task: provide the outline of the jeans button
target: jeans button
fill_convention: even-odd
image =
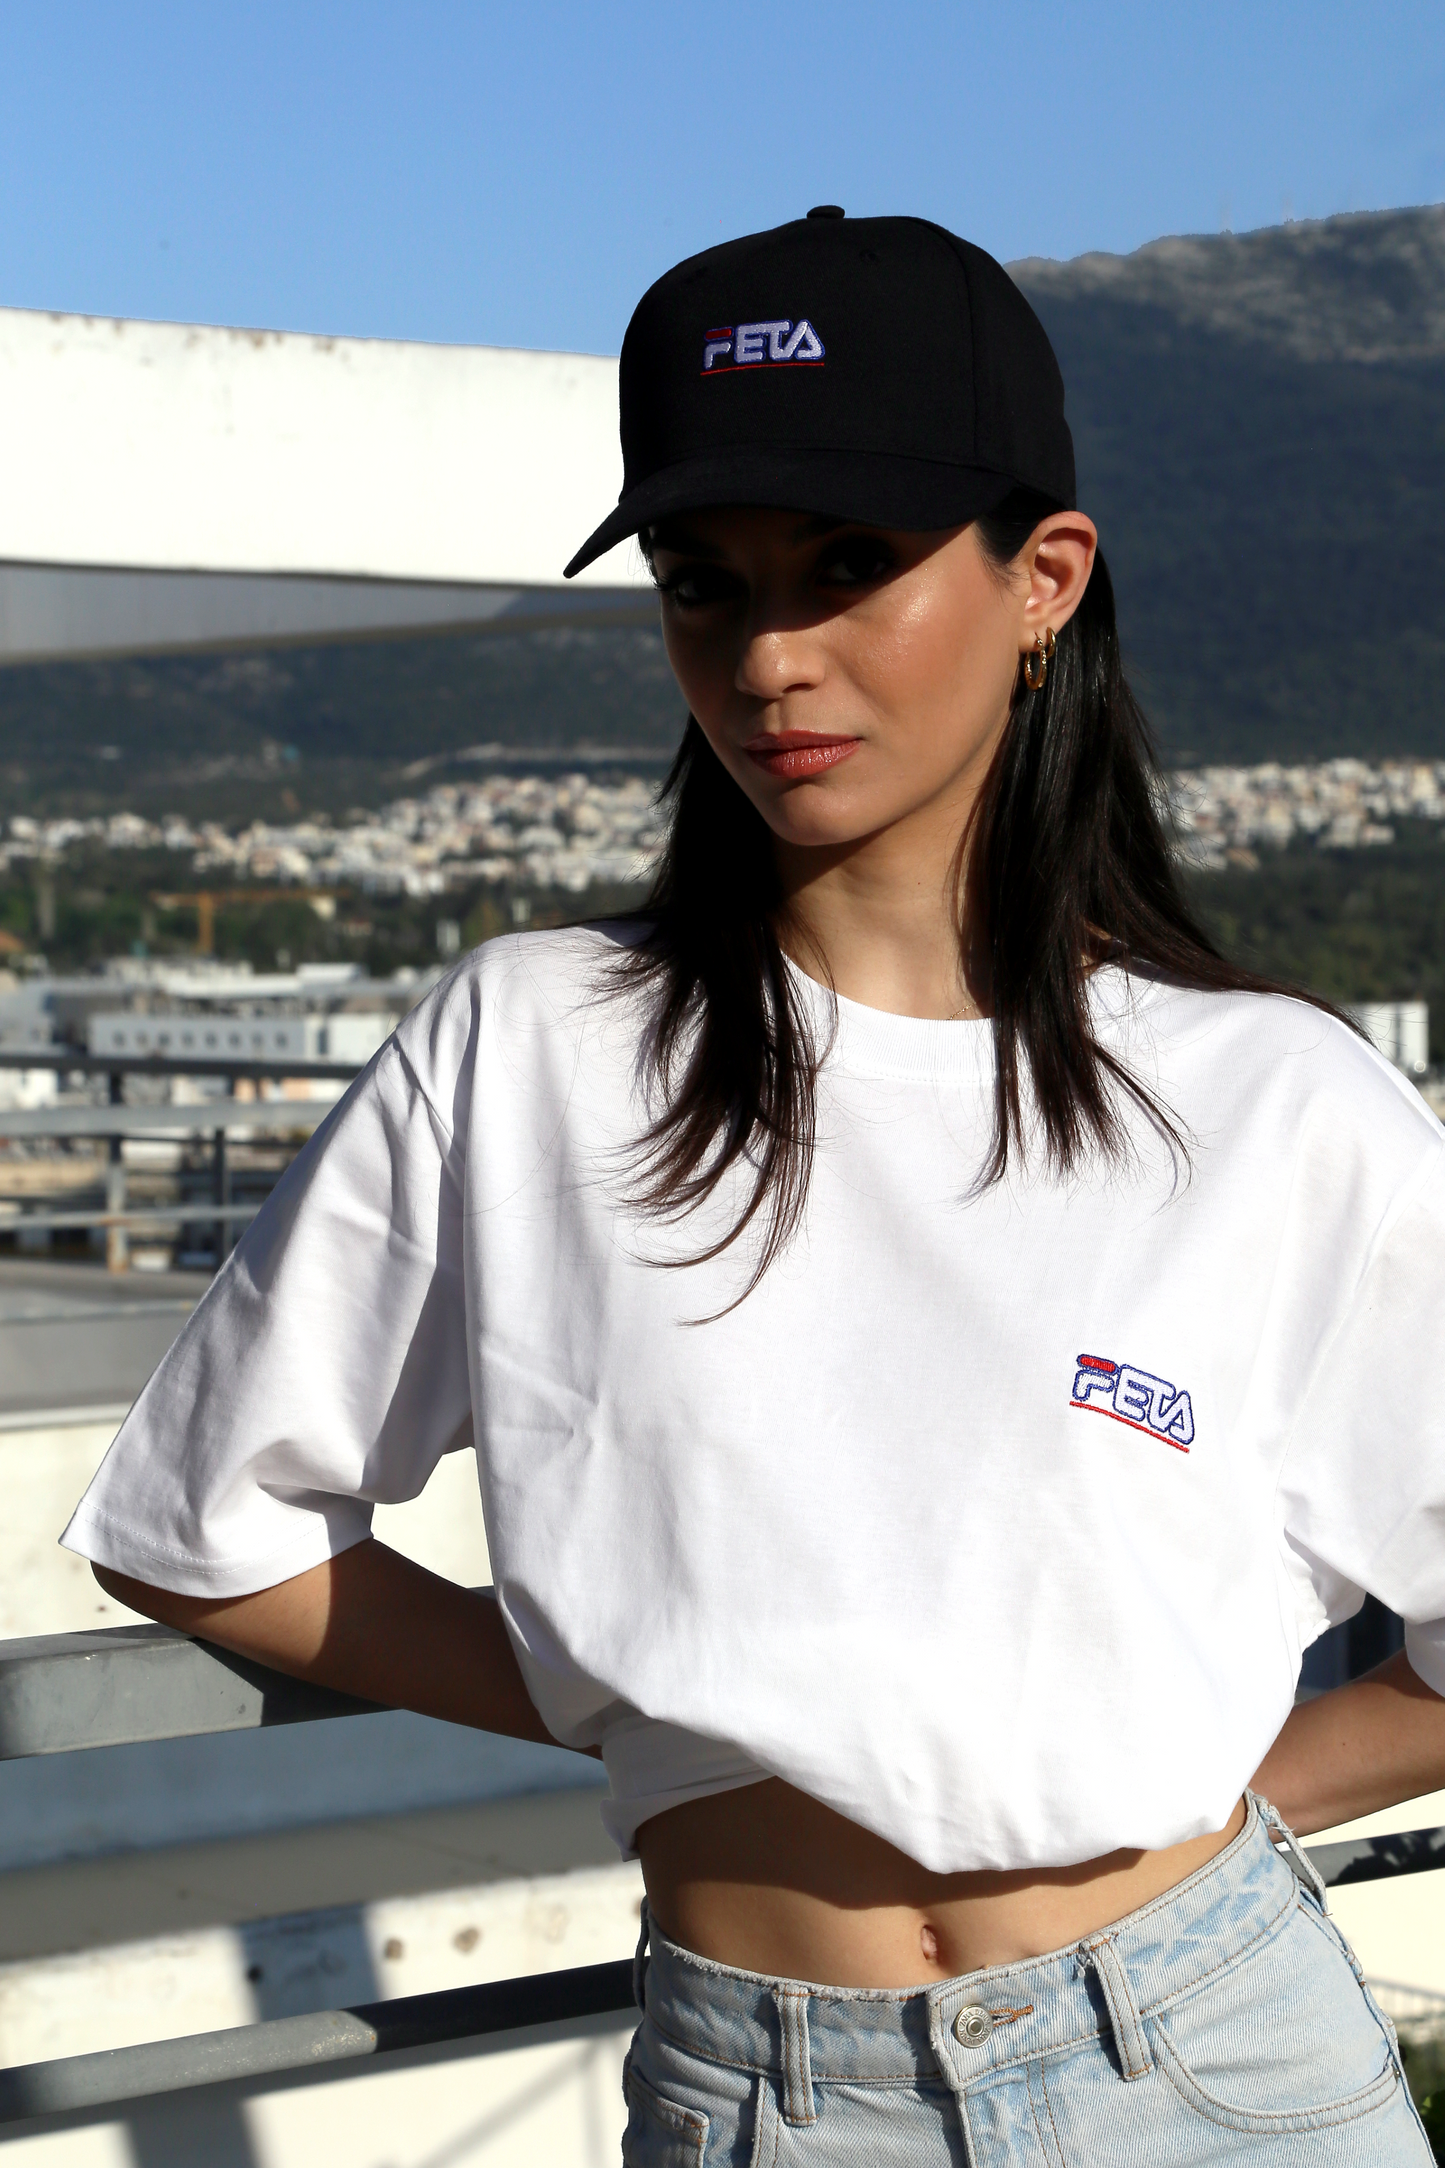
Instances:
[[[990,2038],[994,2022],[991,2014],[985,2007],[974,2005],[961,2008],[954,2021],[953,2029],[956,2037],[963,2046],[970,2048],[979,2048]]]

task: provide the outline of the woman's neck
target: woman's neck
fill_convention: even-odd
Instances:
[[[977,989],[969,984],[960,943],[963,884],[958,866],[957,827],[941,839],[922,836],[911,823],[833,851],[776,842],[777,862],[786,905],[780,935],[784,947],[803,971],[829,980],[839,995],[882,1012],[928,1019],[972,1018],[983,1013]]]

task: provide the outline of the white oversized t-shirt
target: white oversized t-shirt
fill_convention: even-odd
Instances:
[[[597,929],[501,939],[468,958],[404,1023],[290,1169],[137,1403],[63,1540],[113,1568],[192,1595],[239,1595],[298,1573],[367,1535],[373,1503],[416,1496],[442,1453],[475,1445],[497,1594],[537,1709],[564,1744],[603,1743],[619,1842],[662,1805],[774,1772],[940,1871],[1064,1864],[1219,1829],[1289,1712],[1303,1647],[1372,1591],[1406,1618],[1411,1663],[1445,1693],[1445,1522],[1445,1135],[1413,1089],[1340,1024],[1289,999],[1181,992],[1108,968],[1090,984],[1098,1033],[1164,1101],[1190,1141],[1187,1165],[1133,1112],[1134,1162],[1057,1179],[1041,1162],[978,1188],[993,1123],[990,1028],[882,1015],[798,981],[825,1056],[807,1220],[787,1251],[741,1304],[752,1251],[669,1271],[732,1223],[740,1187],[673,1229],[638,1216],[627,1199],[640,1127],[638,998],[606,990],[615,941]]]

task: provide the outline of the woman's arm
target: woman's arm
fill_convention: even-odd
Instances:
[[[97,1566],[92,1569],[102,1588],[129,1607],[166,1624],[292,1675],[376,1702],[511,1736],[555,1745],[529,1696],[496,1602],[489,1593],[471,1592],[430,1572],[371,1538],[296,1577],[247,1596],[219,1600],[178,1595]]]
[[[1445,1787],[1445,1701],[1419,1679],[1402,1651],[1359,1679],[1295,1707],[1252,1782],[1252,1788],[1277,1807],[1286,1822],[1299,1836],[1314,1833]]]

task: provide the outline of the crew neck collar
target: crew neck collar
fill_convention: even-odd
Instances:
[[[847,1072],[905,1077],[987,1081],[991,1089],[993,1078],[993,1036],[990,1018],[943,1019],[919,1018],[875,1009],[833,992],[785,956],[789,978],[830,1065]],[[1097,1027],[1116,1029],[1160,990],[1150,982],[1134,979],[1118,965],[1103,965],[1090,975],[1088,992]]]

